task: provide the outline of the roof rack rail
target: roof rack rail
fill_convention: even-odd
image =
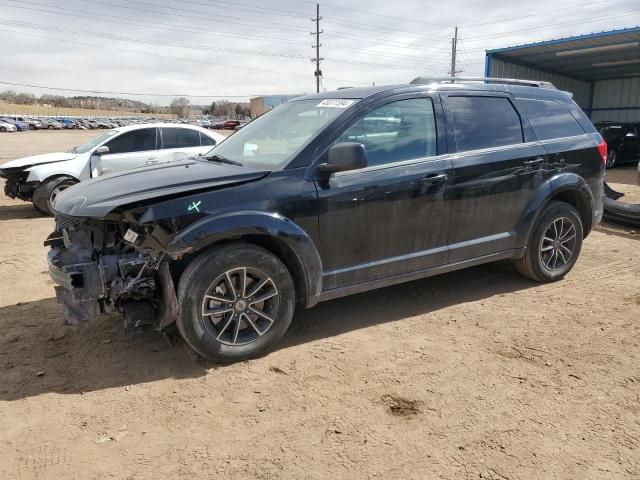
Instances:
[[[513,79],[505,78],[483,77],[426,77],[418,77],[412,80],[409,84],[416,85],[435,83],[463,83],[476,82],[502,84],[519,85],[551,89],[557,89],[551,82],[530,80]]]

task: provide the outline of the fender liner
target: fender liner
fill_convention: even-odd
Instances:
[[[545,205],[555,198],[568,196],[571,200],[564,200],[574,205],[577,209],[583,221],[584,237],[588,235],[593,225],[595,206],[594,197],[590,187],[584,179],[575,173],[563,172],[547,179],[539,188],[521,216],[516,227],[516,231],[520,246],[526,247],[532,231]]]
[[[321,259],[315,244],[307,232],[294,222],[276,213],[268,213],[256,211],[245,211],[225,214],[211,218],[207,217],[191,225],[177,234],[167,246],[167,254],[174,256],[197,252],[221,241],[237,239],[244,237],[257,235],[269,237],[285,247],[289,257],[293,258],[304,282],[304,293],[303,300],[304,306],[308,308],[318,303],[322,289],[322,279],[323,269]]]

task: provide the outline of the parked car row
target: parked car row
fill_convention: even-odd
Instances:
[[[73,129],[81,129],[85,130],[94,129],[109,129],[132,125],[154,122],[160,123],[165,122],[170,122],[180,124],[188,124],[193,123],[187,120],[166,120],[151,118],[83,118],[49,117],[36,118],[17,115],[0,115],[0,132],[12,132],[30,130],[37,130],[46,129],[50,130]],[[207,119],[203,119],[194,123],[198,126],[206,129],[229,130],[237,130],[243,127],[247,122],[236,120],[231,120],[211,121]]]
[[[162,122],[163,120],[144,118],[140,117],[123,119],[91,118],[46,117],[41,117],[37,118],[18,115],[0,115],[0,132],[12,132],[30,130],[43,130],[80,129],[84,130],[95,129],[109,129],[132,125],[154,122]]]

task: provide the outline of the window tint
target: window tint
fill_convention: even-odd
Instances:
[[[368,113],[345,131],[335,143],[350,142],[362,143],[365,147],[367,152],[369,165],[373,166],[400,161],[433,156],[437,154],[437,137],[433,104],[430,98],[421,98],[397,101],[380,107]]]
[[[200,132],[200,138],[202,147],[203,146],[212,146],[216,145],[216,141],[212,138]]]
[[[196,130],[181,128],[162,128],[163,145],[163,149],[183,148],[196,147],[200,146],[200,133]]]
[[[456,140],[457,152],[523,143],[523,135],[520,117],[508,99],[499,97],[492,97],[452,96],[448,100],[453,119]]]
[[[528,99],[518,99],[517,101],[524,111],[539,140],[542,140],[580,135],[585,133],[583,129],[573,116],[562,106],[552,101],[548,101]]]
[[[125,133],[115,138],[106,144],[109,148],[109,153],[115,154],[153,150],[156,149],[156,128],[147,128]]]

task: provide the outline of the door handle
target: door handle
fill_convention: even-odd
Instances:
[[[544,158],[536,158],[536,159],[523,162],[524,165],[530,167],[534,167],[541,166],[544,162]]]
[[[420,181],[421,183],[426,184],[445,183],[448,179],[448,175],[446,174],[430,174],[423,177]]]
[[[145,163],[146,165],[150,165],[158,163],[158,160],[153,157],[150,158],[149,157]]]

